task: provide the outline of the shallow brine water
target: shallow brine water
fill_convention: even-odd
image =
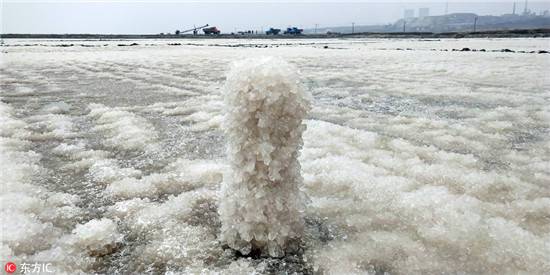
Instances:
[[[175,41],[135,41],[138,45],[121,47],[134,41],[6,40],[1,54],[0,129],[1,238],[0,255],[1,261],[51,263],[57,273],[103,273],[130,272],[181,273],[384,273],[396,274],[485,273],[550,273],[550,55],[528,52],[550,49],[549,39],[373,40],[219,40]],[[245,257],[219,244],[218,192],[226,168],[225,139],[221,129],[222,113],[221,88],[231,61],[268,55],[280,57],[300,68],[302,81],[313,97],[300,158],[305,192],[309,198],[305,215],[305,235],[298,251],[283,258]],[[486,52],[462,52],[452,50],[466,47]],[[499,52],[507,48],[516,52]]]

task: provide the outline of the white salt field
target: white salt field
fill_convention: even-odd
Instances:
[[[50,263],[57,274],[91,273],[262,274],[443,274],[550,274],[550,54],[537,52],[550,50],[550,38],[490,39],[357,39],[294,39],[282,40],[206,39],[111,41],[34,39],[4,40],[0,61],[0,219],[1,229],[0,260],[4,261]],[[221,243],[220,188],[230,166],[226,152],[228,141],[222,127],[224,111],[223,88],[232,63],[246,58],[261,59],[266,55],[287,61],[301,71],[297,77],[311,97],[311,109],[304,121],[303,144],[298,160],[301,167],[304,233],[295,251],[279,258],[262,255],[244,256]]]

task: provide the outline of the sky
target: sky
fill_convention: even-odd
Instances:
[[[512,12],[513,1],[448,1],[443,0],[421,1],[349,1],[345,2],[325,1],[259,1],[243,0],[238,2],[226,0],[212,1],[166,0],[155,1],[149,0],[132,1],[125,0],[0,0],[1,16],[0,32],[5,33],[83,33],[146,34],[167,33],[207,24],[218,27],[225,33],[244,30],[264,30],[270,27],[285,28],[293,25],[302,28],[313,28],[317,24],[319,28],[336,26],[359,25],[388,24],[402,18],[405,9],[415,9],[416,15],[419,8],[425,7],[430,9],[430,15],[439,15],[444,14],[448,2],[448,12],[472,12],[482,15],[498,15]],[[528,8],[538,13],[550,8],[550,1],[528,1]],[[525,0],[517,1],[517,12],[523,11]]]

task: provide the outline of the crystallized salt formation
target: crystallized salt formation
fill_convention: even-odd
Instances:
[[[303,220],[301,214],[304,208],[302,195],[300,191],[302,180],[300,173],[300,165],[297,159],[302,143],[302,136],[305,126],[302,121],[310,107],[310,96],[302,88],[295,68],[282,60],[268,57],[257,59],[250,59],[235,63],[228,76],[224,90],[225,114],[223,125],[228,142],[227,151],[231,171],[224,177],[219,210],[222,222],[221,239],[231,247],[246,255],[253,250],[258,250],[273,257],[281,257],[290,243],[299,238],[303,230]]]

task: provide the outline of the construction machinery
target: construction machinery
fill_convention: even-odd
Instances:
[[[212,35],[212,34],[216,35],[221,33],[221,31],[216,27],[215,26],[211,27],[203,28],[202,31],[203,31],[205,35]]]
[[[266,30],[266,35],[278,35],[280,33],[281,29],[271,28],[267,31]]]
[[[201,29],[209,26],[209,24],[204,25],[199,27],[195,27],[195,25],[193,28],[186,30],[180,32],[180,34],[184,34],[185,33],[190,32],[192,31],[194,35],[197,35],[198,34],[198,30],[200,30]]]
[[[208,27],[210,26],[209,24],[205,24],[205,25],[197,27],[195,25],[193,28],[179,32],[179,34],[183,34],[192,31],[194,35],[197,35],[199,31],[200,29],[201,31],[201,28],[205,35],[218,34],[222,33],[221,32],[216,26]]]
[[[302,34],[303,30],[304,29],[300,29],[296,27],[290,27],[285,30],[287,31],[284,31],[284,34],[293,35],[298,35]]]

